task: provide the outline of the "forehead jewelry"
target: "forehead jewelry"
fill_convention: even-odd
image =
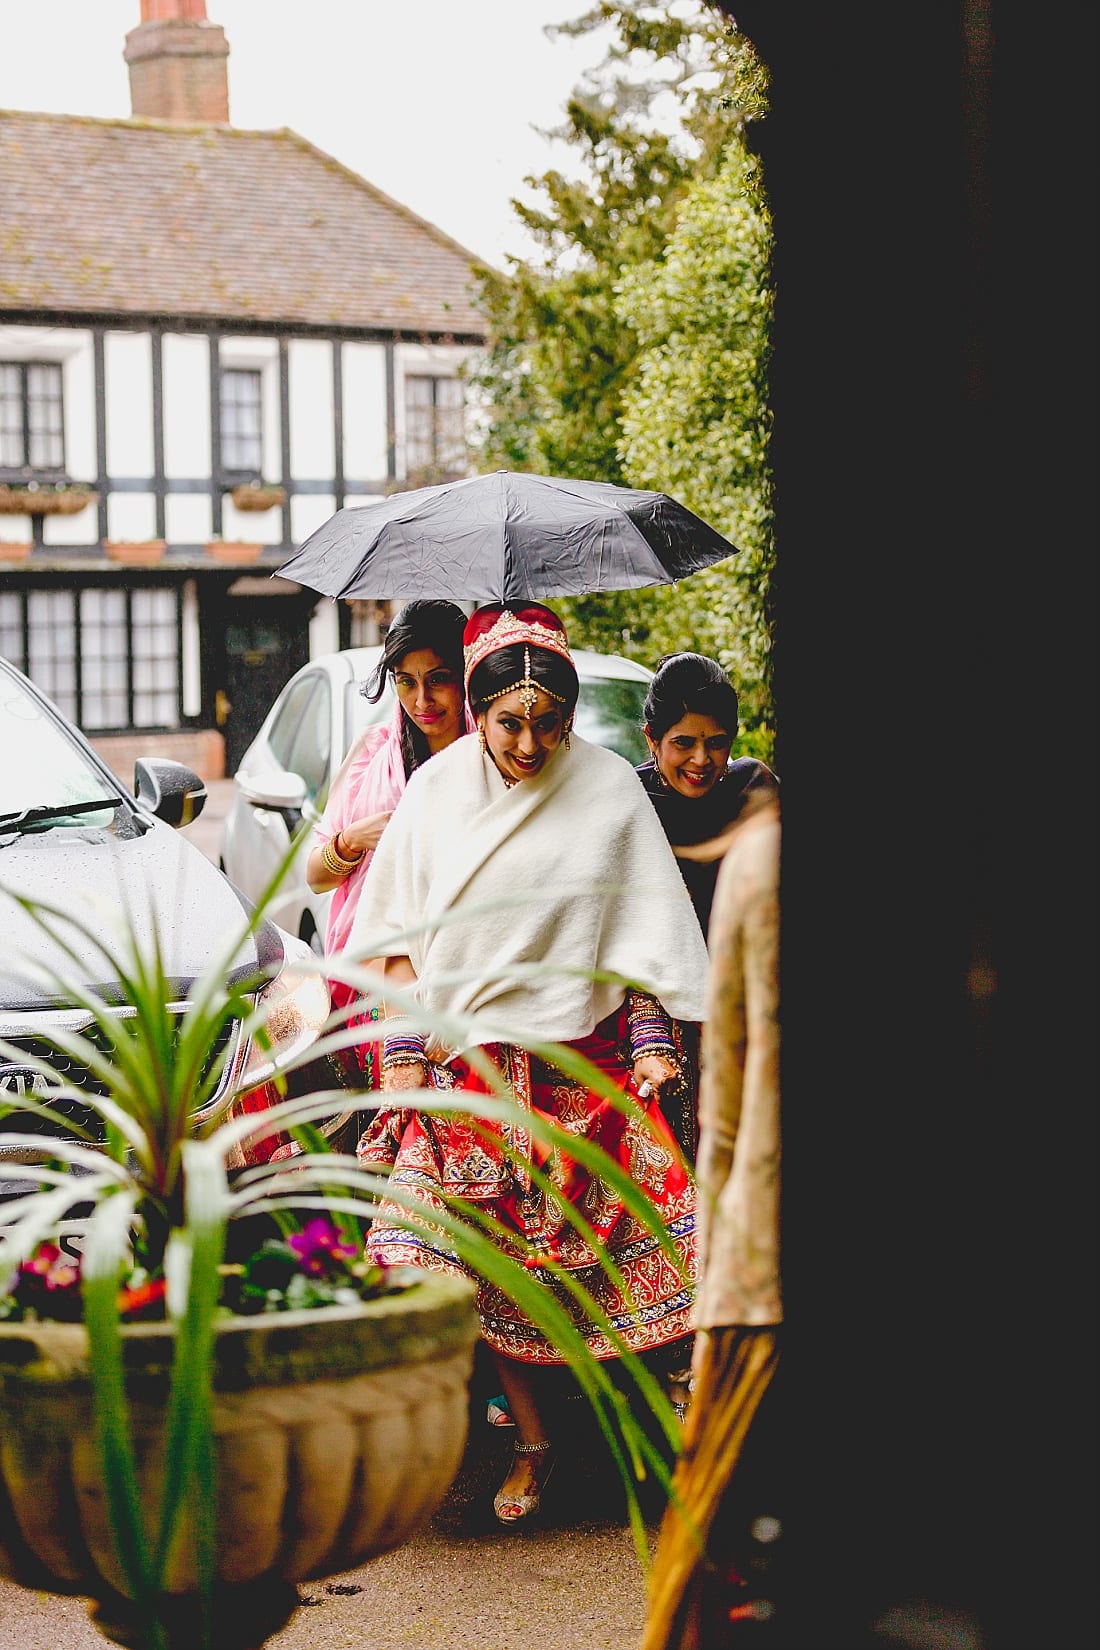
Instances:
[[[526,719],[530,719],[537,700],[537,689],[531,677],[530,649],[525,645],[524,652],[524,676],[520,685],[519,700]]]
[[[525,719],[531,719],[540,692],[563,706],[567,701],[544,684],[536,682],[531,675],[530,647],[524,646],[524,675],[519,681],[514,682],[492,694],[486,702],[490,702],[518,690],[520,703]]]

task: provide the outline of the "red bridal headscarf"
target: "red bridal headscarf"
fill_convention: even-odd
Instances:
[[[537,603],[515,604],[495,603],[479,607],[468,620],[463,633],[464,678],[467,691],[473,670],[490,654],[513,645],[537,646],[553,652],[573,664],[564,624],[551,610]]]

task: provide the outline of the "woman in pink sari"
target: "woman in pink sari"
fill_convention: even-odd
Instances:
[[[307,878],[314,892],[333,891],[326,936],[326,956],[342,952],[347,945],[365,875],[387,824],[411,773],[474,726],[464,701],[462,639],[466,616],[456,604],[439,600],[414,600],[405,605],[389,628],[380,661],[361,690],[375,704],[384,692],[387,676],[393,681],[397,702],[390,723],[368,729],[352,747],[332,786],[325,811],[315,831],[319,840],[308,860]],[[380,1086],[376,1042],[367,1042],[353,1050],[353,1068],[349,1074],[373,1087]],[[331,980],[330,993],[333,1010],[349,1008],[358,994],[341,980]],[[349,1024],[374,1017],[352,1015]]]

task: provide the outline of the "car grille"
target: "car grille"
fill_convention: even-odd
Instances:
[[[0,1054],[0,1105],[14,1108],[0,1118],[0,1156],[5,1134],[37,1134],[46,1138],[67,1136],[70,1128],[81,1131],[81,1137],[102,1145],[105,1138],[105,1125],[97,1110],[80,1099],[81,1094],[107,1094],[108,1086],[84,1064],[55,1046],[46,1034],[25,1035],[25,1019],[18,1028],[0,1025],[0,1040],[6,1046]],[[242,1066],[241,1023],[234,1020],[223,1025],[204,1067],[204,1076],[222,1061],[217,1086],[198,1114],[204,1117],[217,1110],[231,1089]],[[20,1066],[20,1059],[34,1058],[51,1066],[55,1084],[66,1092],[57,1094],[32,1081],[35,1075],[29,1066]],[[110,1043],[96,1023],[75,1026],[66,1014],[66,1029],[77,1032],[103,1053],[107,1051]],[[38,1101],[46,1101],[62,1121],[46,1119],[18,1105],[22,1096],[30,1090]],[[33,1016],[40,1024],[49,1022],[49,1014]]]

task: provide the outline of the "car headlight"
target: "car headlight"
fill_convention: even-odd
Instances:
[[[230,1108],[233,1115],[261,1114],[287,1094],[297,1096],[345,1087],[341,1072],[326,1058],[310,1062],[309,1049],[322,1033],[330,1011],[329,988],[316,956],[305,942],[283,934],[285,962],[278,975],[263,987],[256,1000],[267,1009],[266,1025],[274,1048],[265,1052],[253,1041]],[[297,1153],[298,1145],[287,1132],[260,1129],[231,1151],[226,1164],[231,1171]],[[354,1150],[354,1112],[342,1107],[318,1122],[316,1127],[335,1149]]]
[[[274,1080],[305,1053],[321,1035],[330,1010],[328,984],[309,945],[288,934],[283,934],[284,966],[257,994],[256,1003],[265,1010],[265,1026],[273,1048],[266,1052],[253,1040],[239,1085],[242,1090],[254,1088]]]

